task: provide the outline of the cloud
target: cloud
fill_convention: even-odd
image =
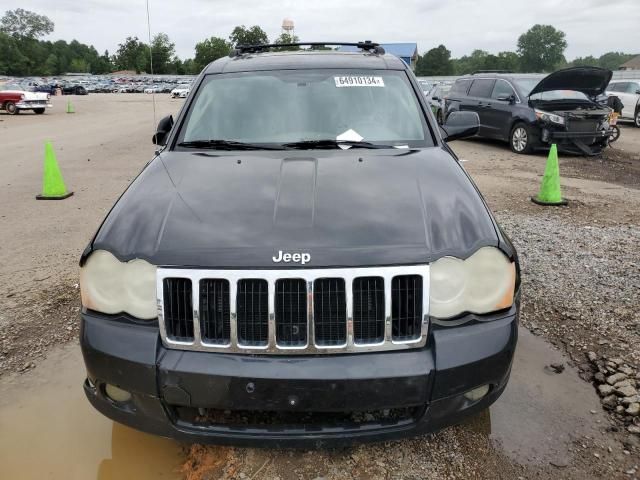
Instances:
[[[183,58],[192,57],[195,43],[211,36],[227,37],[235,25],[260,25],[272,39],[279,35],[282,19],[288,17],[295,21],[297,36],[306,41],[349,41],[369,39],[382,42],[416,41],[421,53],[441,43],[448,47],[456,58],[479,48],[495,53],[505,50],[515,50],[518,36],[536,23],[551,24],[565,32],[569,46],[565,55],[570,59],[591,54],[597,56],[607,51],[622,51],[640,54],[637,22],[640,17],[640,3],[636,0],[562,0],[538,0],[534,2],[526,0],[419,0],[388,1],[370,0],[325,0],[318,2],[285,0],[275,3],[253,0],[190,0],[168,1],[150,0],[152,33],[165,32],[175,42],[178,55]],[[94,46],[101,52],[107,49],[112,53],[128,35],[147,39],[145,0],[58,0],[54,2],[42,0],[27,0],[21,7],[49,16],[54,22],[56,28],[50,39],[77,40]]]

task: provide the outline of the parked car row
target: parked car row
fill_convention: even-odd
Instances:
[[[175,89],[186,90],[188,94],[194,76],[129,76],[97,75],[79,76],[45,77],[13,78],[7,80],[16,89],[23,91],[40,92],[55,96],[58,92],[66,95],[86,95],[90,93],[164,93],[169,94]],[[179,97],[180,93],[172,96]]]

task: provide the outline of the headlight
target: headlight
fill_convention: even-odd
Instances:
[[[156,267],[142,259],[136,259],[125,263],[121,262],[109,252],[102,250],[97,250],[90,255],[80,272],[80,282],[82,303],[85,308],[108,314],[114,314],[125,312],[137,318],[144,319],[151,319],[157,317],[156,296]]]
[[[535,114],[537,119],[561,125],[565,125],[565,118],[559,115],[547,112],[541,110],[535,109]]]
[[[513,303],[515,284],[515,263],[511,262],[499,249],[492,247],[483,247],[466,260],[462,260],[452,257],[444,257],[433,263],[430,267],[430,315],[437,318],[449,318],[465,312],[482,314],[510,307]]]

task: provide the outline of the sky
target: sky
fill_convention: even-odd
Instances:
[[[537,23],[550,24],[565,32],[568,45],[565,55],[568,60],[581,56],[591,55],[598,56],[608,51],[622,51],[626,53],[640,53],[640,0],[344,0],[300,1],[284,0],[271,2],[256,0],[150,0],[151,33],[165,32],[175,44],[177,55],[183,59],[193,57],[195,43],[211,36],[227,37],[236,25],[260,25],[273,40],[281,33],[282,19],[293,18],[296,33],[302,41],[349,41],[372,40],[380,43],[397,42],[417,42],[420,54],[443,43],[456,58],[481,48],[493,53],[505,50],[515,51],[519,35]],[[112,54],[127,36],[137,36],[144,41],[148,38],[145,0],[0,0],[0,14],[9,9],[21,8],[45,15],[55,22],[55,30],[47,39],[77,40],[94,46],[102,54],[106,49]]]

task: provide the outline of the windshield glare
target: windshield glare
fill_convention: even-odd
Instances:
[[[387,145],[425,146],[432,143],[425,135],[426,129],[417,99],[405,73],[401,71],[370,70],[360,71],[330,70],[291,70],[209,75],[199,89],[179,135],[178,142],[205,140],[227,140],[247,143],[280,144],[304,141],[343,138],[350,140],[362,137],[362,141]]]
[[[571,90],[553,90],[534,94],[530,98],[533,100],[560,100],[567,99],[588,100],[588,97],[584,93]],[[515,82],[525,96],[528,96],[531,91],[540,81],[543,77],[538,78],[529,78],[515,79]]]

